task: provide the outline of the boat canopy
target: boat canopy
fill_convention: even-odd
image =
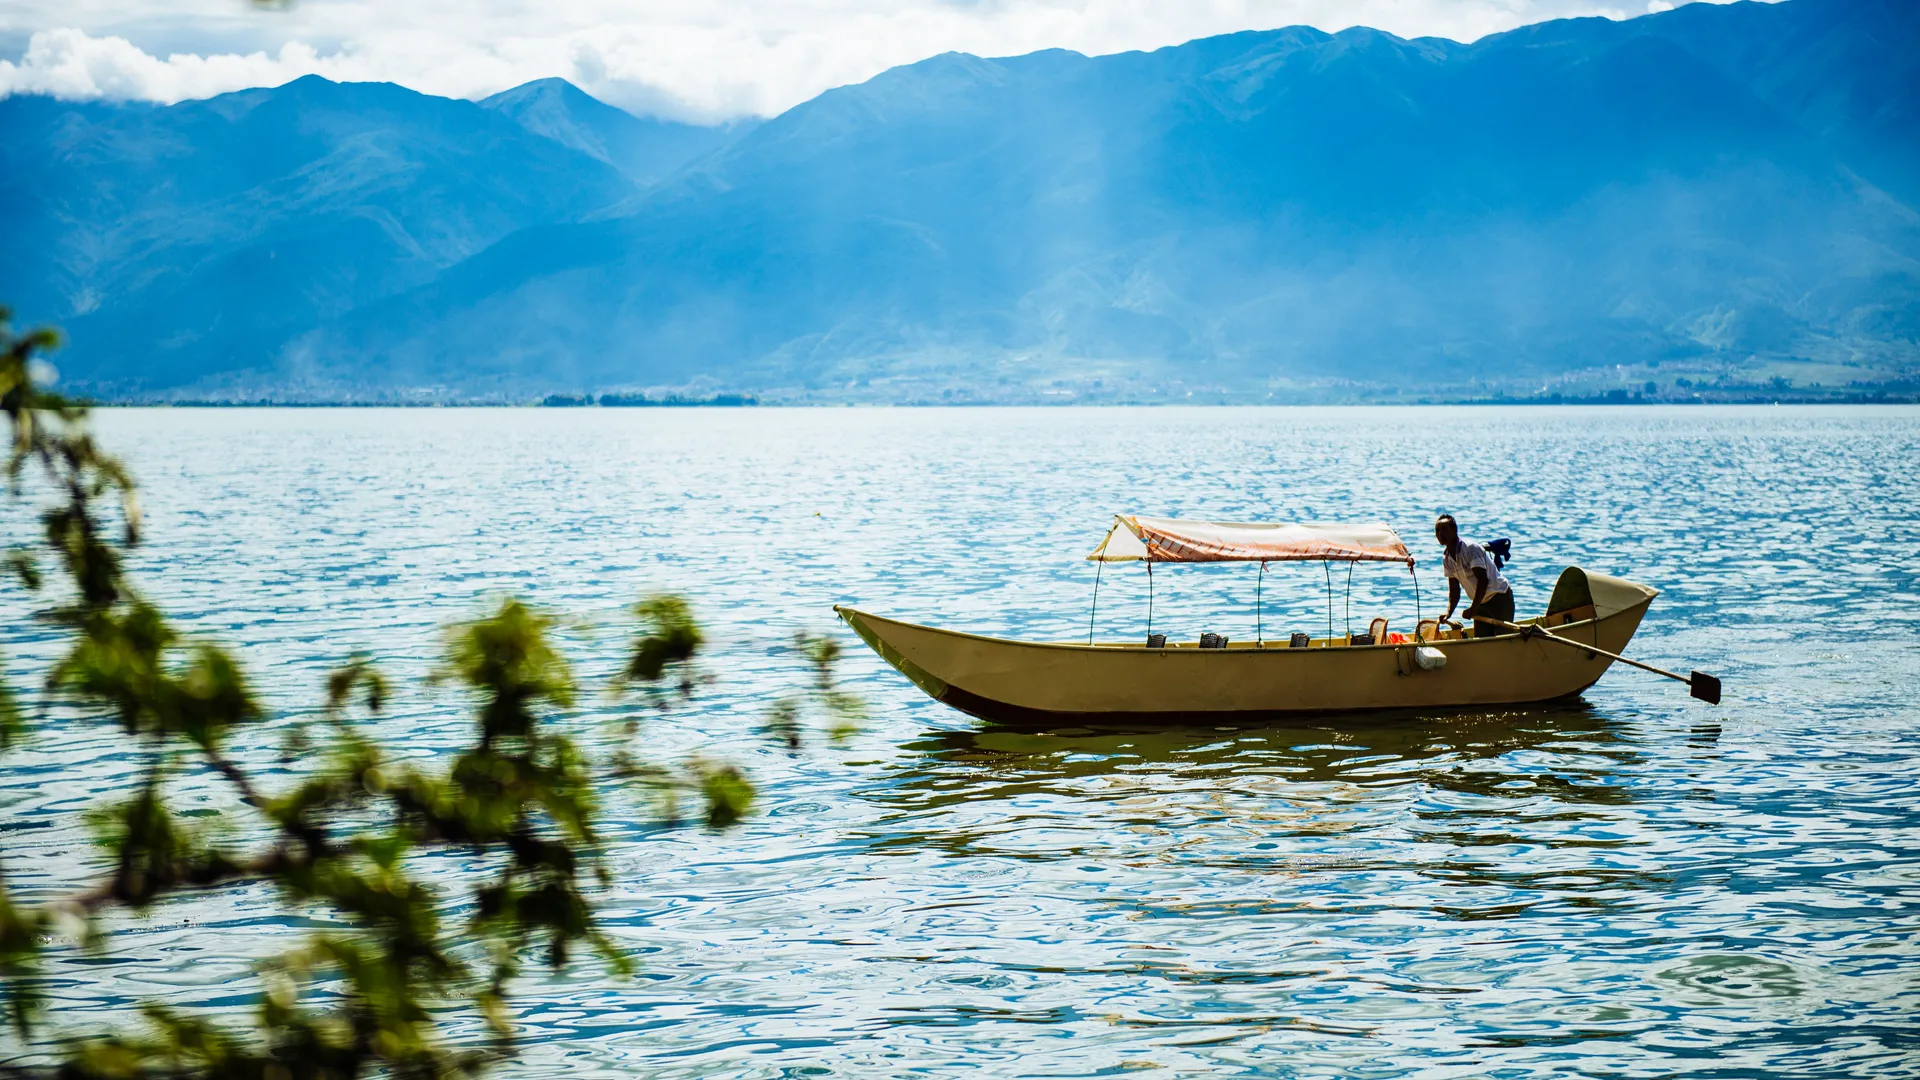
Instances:
[[[1146,561],[1150,562],[1299,561],[1397,562],[1412,567],[1415,559],[1393,529],[1384,524],[1298,524],[1215,522],[1116,515],[1113,526],[1087,560],[1099,562]]]

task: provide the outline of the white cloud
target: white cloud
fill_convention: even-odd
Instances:
[[[695,119],[777,113],[830,87],[863,80],[889,67],[952,49],[997,57],[1057,46],[1095,54],[1164,46],[1211,34],[1303,23],[1330,30],[1365,24],[1406,36],[1435,35],[1467,40],[1543,18],[1595,14],[1619,18],[1623,12],[1598,0],[1071,0],[657,0],[643,5],[614,0],[302,0],[288,11],[240,11],[237,0],[13,0],[0,15],[0,34],[31,35],[19,61],[0,60],[0,93],[47,93],[66,98],[138,99],[170,102],[317,74],[338,80],[384,80],[447,96],[477,97],[535,78],[558,75],[635,111]]]
[[[319,73],[334,78],[360,78],[341,57],[321,57],[300,41],[285,43],[276,54],[172,54],[160,60],[120,37],[95,38],[78,29],[64,28],[34,34],[20,63],[0,61],[0,96],[15,93],[42,93],[65,99],[155,100],[168,103],[189,98],[200,98],[248,86],[275,85],[302,74]]]

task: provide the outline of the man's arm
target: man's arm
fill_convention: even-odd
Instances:
[[[1448,580],[1448,605],[1446,613],[1442,618],[1442,622],[1451,620],[1460,598],[1461,589],[1458,580],[1450,576]]]
[[[1472,569],[1476,582],[1476,587],[1472,605],[1463,614],[1467,617],[1471,618],[1485,597],[1489,584],[1489,579],[1486,569],[1477,566]]]

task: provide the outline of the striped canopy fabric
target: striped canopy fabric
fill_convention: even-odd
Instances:
[[[1302,561],[1395,562],[1413,566],[1415,559],[1393,529],[1384,524],[1282,524],[1196,521],[1117,515],[1113,527],[1088,559],[1100,562],[1148,561],[1161,563]]]

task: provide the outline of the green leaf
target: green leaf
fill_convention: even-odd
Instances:
[[[8,1019],[22,1040],[28,1038],[33,1023],[44,1003],[35,978],[39,973],[40,938],[44,931],[42,919],[22,911],[14,905],[4,885],[0,881],[0,1000],[4,1000]]]
[[[708,804],[707,823],[710,827],[723,828],[740,820],[750,808],[755,794],[752,785],[738,768],[730,765],[704,766],[700,767],[701,790]]]
[[[357,654],[345,665],[331,673],[327,682],[327,713],[338,715],[358,689],[362,694],[362,702],[369,713],[379,714],[389,694],[388,682],[366,657]]]
[[[30,552],[19,549],[11,549],[6,553],[5,560],[6,568],[26,591],[33,592],[38,591],[42,583],[42,578],[37,565]]]
[[[133,798],[95,814],[101,844],[112,852],[115,866],[108,890],[115,901],[136,910],[145,909],[170,890],[188,886],[203,886],[227,880],[245,871],[224,855],[203,845],[164,803],[157,775],[150,774],[146,783]]]
[[[641,601],[631,609],[649,631],[636,638],[627,664],[622,673],[623,679],[647,682],[657,682],[669,667],[690,660],[703,643],[703,638],[686,600],[675,595],[658,595]]]
[[[196,649],[193,662],[177,683],[178,696],[175,715],[168,720],[168,729],[184,735],[203,748],[215,749],[228,728],[260,718],[262,712],[252,696],[238,665],[229,654],[213,646],[203,645]]]
[[[536,614],[519,602],[510,598],[490,617],[455,629],[449,636],[448,668],[456,678],[485,695],[481,715],[482,746],[500,738],[525,738],[534,734],[537,717],[533,709],[541,703],[563,708],[572,706],[574,686],[569,665],[550,645],[546,636],[554,620]]]
[[[4,678],[0,676],[0,751],[11,749],[25,737],[26,727],[23,714],[19,707],[16,695]]]

